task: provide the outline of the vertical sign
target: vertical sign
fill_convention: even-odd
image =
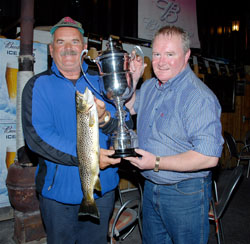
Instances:
[[[200,48],[200,43],[198,37],[197,19],[196,12],[196,0],[138,0],[138,37],[151,41],[156,31],[163,26],[168,25],[173,25],[181,27],[189,32],[191,40],[191,48]]]
[[[16,156],[16,97],[17,83],[18,61],[20,41],[19,40],[3,39],[0,38],[0,146],[0,207],[9,206],[9,201],[8,194],[5,181],[7,176],[8,168],[14,160]],[[47,44],[35,43],[33,45],[33,54],[35,59],[34,68],[34,73],[36,74],[46,70],[47,69],[48,57]]]

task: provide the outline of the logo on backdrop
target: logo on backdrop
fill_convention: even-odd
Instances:
[[[196,1],[194,0],[142,0],[138,0],[138,37],[143,39],[152,40],[155,32],[163,26],[168,25],[175,25],[181,27],[189,32],[191,39],[191,47],[198,48],[200,47],[198,36],[197,24],[196,9]]]

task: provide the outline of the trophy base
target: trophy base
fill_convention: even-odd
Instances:
[[[141,157],[141,155],[135,152],[134,148],[130,148],[132,149],[125,149],[115,150],[115,153],[114,154],[109,156],[109,157],[113,158],[117,158],[132,157]]]

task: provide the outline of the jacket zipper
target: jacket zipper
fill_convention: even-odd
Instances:
[[[50,191],[54,184],[55,179],[58,167],[58,165],[56,165],[56,168],[53,178],[51,185],[48,187],[48,191]]]

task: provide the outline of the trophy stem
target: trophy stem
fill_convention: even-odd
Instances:
[[[118,120],[118,131],[121,133],[126,133],[127,129],[128,131],[125,121],[125,116],[126,114],[123,108],[124,102],[124,100],[119,97],[115,97],[114,102],[117,110],[116,112],[116,116]]]
[[[116,133],[112,136],[112,140],[115,151],[115,154],[110,157],[117,158],[121,158],[131,156],[135,156],[133,157],[140,156],[134,150],[135,145],[137,145],[137,137],[134,131],[129,129],[128,130],[127,124],[126,126],[125,119],[126,113],[123,108],[124,104],[124,100],[120,97],[115,97],[114,100],[115,105],[117,110],[116,112],[116,116],[118,120],[118,127]]]

